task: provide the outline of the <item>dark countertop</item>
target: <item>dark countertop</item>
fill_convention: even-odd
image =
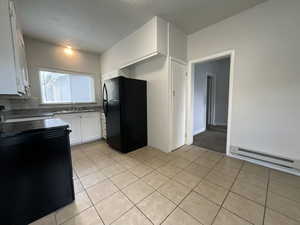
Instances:
[[[25,133],[27,133],[35,131],[41,131],[49,129],[62,128],[67,128],[70,126],[62,120],[60,119],[42,119],[44,120],[39,120],[22,122],[2,123],[0,123],[0,139],[2,138],[14,136]]]
[[[4,115],[4,120],[15,119],[25,118],[38,117],[51,117],[58,114],[68,114],[79,113],[98,112],[102,112],[103,110],[101,106],[85,106],[81,107],[76,107],[75,111],[72,107],[60,107],[46,108],[30,109],[26,109],[10,110],[2,111],[3,117]]]

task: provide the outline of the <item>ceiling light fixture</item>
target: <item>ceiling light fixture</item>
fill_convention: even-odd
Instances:
[[[64,50],[65,54],[70,55],[74,54],[73,53],[72,47],[68,45],[67,45],[65,49]]]

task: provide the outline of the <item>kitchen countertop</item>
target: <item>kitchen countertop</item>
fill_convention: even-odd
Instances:
[[[60,119],[44,119],[42,120],[30,121],[22,122],[2,123],[0,123],[0,138],[10,137],[13,136],[25,133],[29,133],[35,131],[40,131],[48,129],[63,128],[67,128],[70,126],[62,120]]]
[[[103,111],[101,106],[85,106],[81,107],[76,107],[76,109],[73,109],[73,107],[68,107],[46,108],[30,109],[26,109],[12,110],[2,111],[2,113],[4,117],[4,121],[11,119],[29,118],[34,117],[50,117],[54,116],[58,114],[67,114],[80,113],[97,112],[101,112]]]

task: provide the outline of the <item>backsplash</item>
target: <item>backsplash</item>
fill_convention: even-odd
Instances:
[[[10,110],[29,109],[38,109],[57,108],[65,108],[66,106],[70,106],[73,104],[64,104],[44,105],[40,104],[40,100],[41,99],[32,97],[32,98],[12,97],[0,97],[0,105],[4,105],[5,106],[5,110]],[[88,104],[79,104],[77,105],[86,106],[99,106],[102,104],[96,103],[91,103],[93,104],[86,103]]]
[[[9,101],[8,100],[0,99],[0,105],[6,106],[5,107],[5,109],[10,109],[11,107],[11,105]]]

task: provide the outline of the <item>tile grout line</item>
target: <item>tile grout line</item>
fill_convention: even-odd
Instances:
[[[96,212],[103,224],[105,224],[102,218],[98,212],[93,201],[92,200],[89,195],[86,188],[82,185],[80,178],[79,181],[83,187],[84,189],[84,191],[89,199],[92,205],[92,206],[88,208],[94,207],[92,208],[94,208]]]
[[[230,190],[230,192],[236,194],[234,195],[238,195],[238,196],[243,198],[256,204],[264,208],[265,206],[265,204],[260,203],[252,199],[251,199],[248,197],[234,191]],[[265,189],[264,191],[266,191]]]
[[[141,202],[152,194],[157,191],[160,195],[161,194],[158,190],[158,189],[153,188],[155,192],[152,192],[136,204],[129,199],[125,193],[116,185],[115,185],[111,179],[103,174],[106,178],[104,180],[93,185],[91,187],[106,180],[110,180],[115,187],[123,194],[130,202],[132,202],[133,206],[119,217],[112,222],[112,223],[117,220],[135,206],[149,221],[153,224],[151,220],[137,207],[137,204]],[[79,213],[76,214],[64,222],[65,223],[83,212],[92,207],[95,209],[97,214],[101,220],[103,224],[105,224],[103,220],[95,207],[95,205],[91,199],[88,193],[86,188],[82,185],[82,183],[80,179],[81,178],[91,175],[91,174],[96,172],[100,172],[105,168],[102,168],[85,175],[86,176],[79,177],[77,174],[76,169],[75,172],[78,177],[77,179],[83,188],[90,201],[93,205],[84,210]],[[148,173],[141,177],[139,177],[135,175],[138,179],[134,182],[131,183],[124,187],[125,188],[130,185],[137,182],[154,171],[158,172],[160,174],[158,170],[153,168],[149,166],[152,170],[152,171]],[[128,156],[131,158],[135,160],[144,165],[144,160],[138,160],[131,156]],[[115,192],[106,198],[102,199],[99,203],[105,199],[107,199],[117,192]],[[123,171],[124,173],[127,171],[133,173],[129,170],[130,168],[123,167],[127,170]],[[184,170],[184,169],[177,167],[177,168],[181,169],[176,175]],[[167,162],[166,163],[166,165],[170,163],[175,160],[171,160]],[[80,150],[87,156],[85,151],[81,149]],[[119,164],[121,164],[117,161],[112,159],[114,161]],[[191,162],[190,163],[189,166],[193,161],[187,160]],[[121,174],[121,173],[123,172],[120,173],[119,173],[114,176]],[[103,154],[107,155],[107,152]],[[172,178],[167,177],[171,180]],[[183,157],[178,156],[178,157],[183,158]],[[110,158],[112,157],[107,156]],[[146,183],[143,181],[142,181],[142,182]]]
[[[94,207],[92,205],[87,208],[78,213],[77,213],[63,222],[63,223],[57,225],[63,225],[70,221],[72,219],[86,211]]]
[[[86,176],[80,177],[77,174],[77,172],[75,171],[78,178],[79,183],[81,184],[86,194],[92,205],[93,206],[89,207],[86,209],[75,215],[69,219],[70,220],[76,216],[80,214],[90,208],[93,207],[100,219],[103,224],[105,225],[104,221],[96,208],[95,204],[94,203],[90,197],[88,193],[87,189],[82,183],[80,178],[82,178]],[[97,182],[96,184],[89,186],[91,187],[103,182],[103,181],[108,180],[110,180],[114,186],[116,186],[118,190],[118,187],[109,179],[111,178],[103,174],[103,176],[106,178],[100,182]],[[87,176],[91,175],[93,173],[98,172],[102,172],[100,171],[104,169],[105,168],[99,169],[91,173],[86,175]],[[108,156],[110,158],[115,162],[119,164],[117,161]],[[107,197],[108,198],[109,197],[116,193],[115,191],[114,193]],[[82,150],[85,155],[87,156],[85,151],[83,150]],[[105,199],[100,200],[102,201],[107,198],[104,198]],[[104,153],[102,153],[106,155],[108,154]],[[64,223],[68,221],[67,219]],[[126,170],[128,169],[124,167]],[[116,174],[117,175],[120,173]]]
[[[171,178],[160,173],[157,169],[164,166],[162,166],[155,168],[154,168],[146,164],[144,160],[138,160],[131,156],[127,156],[137,161],[142,164],[151,168],[151,172],[148,173],[141,177],[137,177],[138,179],[134,182],[126,186],[126,187],[132,184],[141,180],[142,181],[153,188],[155,190],[152,192],[144,198],[137,203],[135,204],[129,199],[130,203],[131,201],[135,207],[152,223],[152,221],[136,206],[146,198],[155,192],[157,192],[163,196],[166,197],[157,190],[162,186],[165,185],[166,182],[158,187],[159,188],[155,188],[143,181],[142,179],[153,172],[157,172],[157,173],[166,177],[170,180],[177,182],[178,181],[174,180],[174,176],[172,177]],[[179,206],[195,189],[216,167],[216,166],[220,164],[220,163],[224,157],[220,158],[216,163],[209,171],[205,176],[201,177],[201,179],[194,188],[192,188],[190,192],[177,204],[174,204],[177,206],[171,212],[161,223],[161,224],[176,210]],[[232,192],[231,190],[233,186],[237,179],[237,178],[245,164],[245,161],[243,161],[243,165],[240,168],[227,194],[222,203],[218,212],[213,221],[214,222],[230,192]],[[189,161],[190,161],[189,165],[184,168],[176,167],[181,169],[180,170],[179,172],[175,174],[175,176],[185,170],[191,163],[195,163],[195,162],[198,158],[202,158],[200,156],[193,160],[187,159],[186,158],[179,155],[178,157],[185,159]],[[89,196],[85,187],[81,184],[83,187],[88,197],[92,204],[92,206],[88,208],[79,213],[79,214],[88,209],[92,207],[95,207],[94,203],[92,202]],[[268,176],[267,195],[268,195],[269,190],[270,174],[270,170]],[[120,191],[121,193],[125,195],[127,199],[128,199],[127,195],[117,186],[112,182]],[[131,207],[131,208],[115,220],[114,221],[118,220],[121,217],[126,213],[134,207]],[[170,164],[173,160],[167,161],[163,160],[161,161],[165,161],[165,165]],[[267,207],[265,203],[264,212],[264,219],[265,217],[266,209]],[[125,167],[126,171],[116,174],[117,175],[127,171],[131,172],[130,171],[129,169]],[[113,160],[120,165],[119,161],[112,159]],[[104,180],[108,179],[111,181],[110,177],[104,176],[107,178]],[[97,209],[96,211],[102,221],[102,219],[100,215],[99,215]],[[78,177],[79,182],[81,183],[81,180],[79,179],[83,177]],[[193,148],[192,147],[187,150],[187,152],[191,150]],[[237,215],[240,218],[246,221],[245,219]],[[189,215],[193,218],[194,218],[193,216],[186,212]],[[158,157],[160,160],[160,157],[156,156],[155,157],[151,157],[153,158]],[[196,163],[197,165],[202,166],[201,164]],[[111,196],[116,193],[116,192],[111,195],[107,197],[107,198]],[[55,216],[55,218],[57,224],[57,219]],[[99,170],[99,169],[96,171],[100,171],[103,169]],[[221,187],[220,185],[214,184],[216,185]],[[239,195],[243,198],[244,196]],[[95,170],[94,172],[90,172],[92,173],[96,172]],[[91,174],[87,174],[86,176],[87,176]],[[267,201],[267,196],[265,202]],[[246,199],[251,200],[249,199],[245,197]],[[170,201],[174,203],[174,202],[170,200]],[[182,209],[184,212],[186,211]],[[198,221],[200,221],[199,220],[195,218]],[[104,154],[107,155],[107,153]]]
[[[241,170],[245,163],[244,159],[243,162],[243,166],[240,167],[239,171],[235,177],[234,181],[229,190],[227,194],[228,195],[231,192],[236,194],[244,198],[257,204],[263,205],[262,204],[255,201],[244,196],[239,194],[232,191],[231,190],[232,187],[236,181],[239,174]],[[194,191],[194,190],[209,174],[213,170],[214,170],[217,165],[221,163],[222,159],[224,159],[224,155],[222,158],[218,160],[212,168],[208,168],[211,169],[210,170],[205,176],[201,178],[200,182],[196,185],[196,187],[191,190]],[[191,162],[188,166],[183,169],[179,167],[174,166],[182,170],[175,174],[175,176],[186,169],[192,163],[194,163],[198,165],[198,166],[204,166],[195,162],[198,158],[201,158],[201,155],[196,158],[197,159],[191,160],[186,158],[179,155],[177,156],[184,159],[185,159]],[[227,209],[225,210],[227,210],[235,215],[240,218],[252,224],[253,223],[243,218]],[[165,176],[164,174],[161,174],[157,169],[164,166],[159,166],[161,167],[153,168],[152,166],[153,171],[157,172],[161,175]],[[205,198],[209,201],[215,204],[217,204],[204,196],[197,192],[195,192]],[[170,178],[171,177],[166,176],[168,179],[172,180],[177,182],[178,181],[174,180],[174,176]],[[156,189],[154,188],[155,190],[165,197],[163,194],[158,191],[159,188],[164,185],[164,184],[162,185]],[[166,163],[166,164],[170,164],[170,163],[175,160],[171,160],[167,162]],[[224,187],[217,184],[214,184],[220,187],[224,188]],[[169,200],[175,204],[176,206],[176,203],[171,200],[167,198]],[[185,152],[189,152],[192,148],[190,148],[190,149]],[[186,212],[186,213],[194,218],[193,216]],[[224,202],[227,197],[228,196],[226,196],[224,200]],[[132,157],[132,158],[136,160],[136,159]],[[203,167],[207,168],[209,167],[205,167],[205,166]],[[189,195],[191,192],[188,193],[188,194]],[[279,213],[282,215],[284,214]]]
[[[173,212],[178,208],[185,212],[186,214],[190,216],[201,224],[203,223],[200,221],[192,215],[180,207],[179,207],[182,202],[194,191],[194,188],[192,188],[190,192],[188,192],[184,198],[177,204],[175,204],[176,206],[168,215],[160,224],[160,225],[164,223]],[[200,182],[195,186],[197,187],[206,176],[204,177],[200,180]],[[210,169],[210,171],[213,170],[214,167]],[[209,172],[208,173],[209,175]]]
[[[239,175],[241,171],[244,166],[244,162],[243,162],[241,167],[240,167],[239,171],[236,176],[232,184],[229,189],[229,190],[226,195],[216,215],[212,221],[211,225],[212,224],[216,221],[216,219],[222,209],[224,204],[230,193],[232,188],[236,181],[238,176]],[[232,213],[241,219],[246,221],[254,225],[253,223],[244,218],[243,218],[235,213],[231,212],[231,211],[225,208],[223,209],[226,209],[228,211]]]
[[[271,170],[269,168],[268,171],[268,180],[266,192],[266,196],[264,210],[263,221],[263,225],[265,224],[265,220],[267,207],[268,195],[269,191],[270,179]]]
[[[130,199],[129,198],[122,190],[119,191],[123,194],[124,194],[127,199],[131,202],[132,202],[133,206],[134,207],[142,213],[145,217],[147,219],[153,224],[154,224],[150,218],[148,218],[148,216],[144,214],[144,213],[137,205],[145,199],[151,195],[155,192],[157,191],[155,190],[146,196],[141,200],[139,202],[135,203]],[[118,220],[120,218],[119,216]]]
[[[220,162],[225,158],[223,156],[218,160],[217,161],[212,168],[207,168],[210,169],[208,173],[204,176],[201,179],[195,187],[191,189],[191,191],[177,204],[175,204],[176,206],[172,212],[159,224],[163,224],[172,213],[178,208],[179,208],[183,211],[188,215],[190,216],[201,224],[203,223],[200,221],[188,212],[183,209],[184,208],[179,207],[182,202],[193,192],[195,192],[197,195],[198,193],[194,191],[197,186],[204,180],[217,165]],[[217,204],[206,198],[208,200],[212,203],[217,205],[219,204]],[[197,159],[201,157],[200,155],[199,157],[193,161],[193,162],[197,160]],[[198,165],[200,164],[195,163]],[[228,194],[230,191],[229,189]],[[163,193],[162,195],[164,196]],[[224,200],[225,202],[225,199]]]
[[[121,213],[120,217],[116,218],[112,223],[118,220],[119,219],[133,208],[135,207],[136,208],[142,213],[145,217],[146,218],[153,224],[153,222],[137,207],[137,204],[141,202],[156,191],[153,187],[154,191],[152,192],[141,200],[139,202],[135,203],[130,199],[129,198],[122,190],[121,188],[120,188],[116,185],[115,185],[119,191],[134,205],[131,208],[122,214]],[[127,187],[132,184],[137,183],[140,179],[143,183],[142,179],[144,176],[142,177],[138,177],[138,179],[134,182],[133,182],[128,185],[124,187],[123,188],[123,189]],[[149,174],[144,175],[146,176]],[[113,183],[112,180],[111,182]]]
[[[188,192],[186,196],[177,204],[174,205],[176,206],[167,216],[160,224],[163,224],[174,211],[178,208],[182,209],[178,206],[193,192],[193,188],[192,190]],[[195,221],[199,221],[199,220],[193,217],[193,216],[186,212],[187,214],[191,216],[195,219],[197,220]],[[174,204],[172,201],[171,202]],[[183,211],[185,212],[184,209]]]
[[[149,194],[139,201],[140,202],[135,203],[130,199],[129,198],[122,190],[122,189],[115,184],[114,183],[111,179],[113,177],[108,177],[108,178],[116,187],[133,205],[131,208],[122,214],[112,222],[112,223],[118,220],[119,219],[133,208],[135,207],[137,209],[144,215],[147,220],[149,220],[153,225],[153,222],[141,211],[137,205],[137,204],[141,202],[152,194],[157,191],[156,189],[149,185],[145,182],[142,179],[154,171],[155,171],[155,169],[149,166],[152,170],[148,173],[147,173],[141,177],[137,176],[130,171],[131,168],[126,168],[126,171],[123,172],[129,172],[133,174],[133,175],[137,177],[137,180],[129,184],[124,187],[123,188],[123,189],[133,184],[139,182],[137,181],[141,181],[143,182],[149,186],[153,188],[154,191]],[[138,160],[130,156],[129,157],[135,160],[144,165],[144,161],[142,160]],[[106,198],[113,196],[111,195]]]
[[[287,197],[284,195],[283,195],[280,193],[272,191],[269,191],[269,192],[274,194],[280,196],[280,197],[293,202],[299,204],[300,204],[300,201],[297,201],[288,197]]]

